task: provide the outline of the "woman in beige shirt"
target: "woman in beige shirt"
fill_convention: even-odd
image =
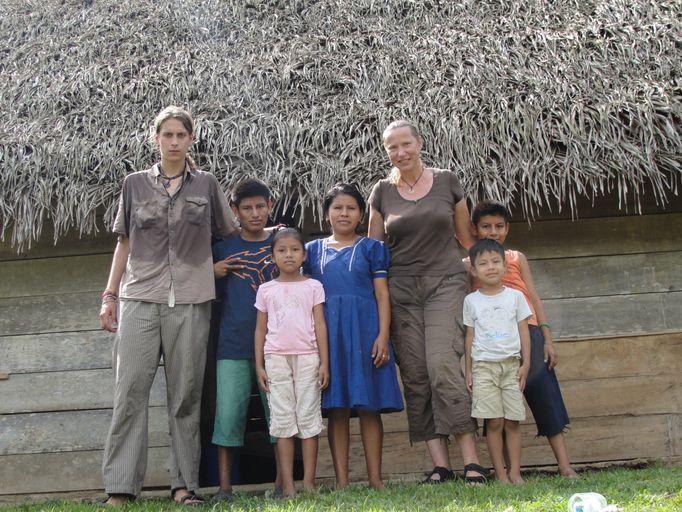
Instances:
[[[386,242],[391,250],[392,264],[389,270],[389,286],[392,309],[391,332],[404,389],[411,442],[425,441],[434,466],[426,482],[438,483],[453,479],[447,441],[448,435],[454,435],[462,452],[466,480],[471,483],[483,483],[487,472],[480,466],[475,444],[476,421],[471,418],[471,400],[465,384],[460,363],[464,350],[463,301],[468,289],[468,278],[462,262],[456,239],[467,249],[474,243],[465,195],[455,174],[450,171],[425,166],[421,158],[423,140],[415,125],[407,121],[394,121],[383,132],[384,147],[393,166],[390,176],[375,185],[370,196],[369,236]]]
[[[170,473],[172,496],[178,504],[197,505],[204,501],[193,492],[198,486],[200,447],[199,429],[201,400],[210,316],[210,301],[215,298],[211,237],[226,238],[237,229],[237,222],[214,175],[197,169],[187,152],[193,142],[194,125],[190,114],[182,108],[171,106],[163,110],[155,119],[154,138],[160,150],[160,161],[150,169],[129,174],[124,181],[113,229],[118,239],[106,288],[102,295],[100,322],[102,329],[116,333],[113,350],[113,364],[115,383],[112,420],[105,447],[102,470],[108,506],[122,505],[134,499],[142,488],[147,458],[147,410],[150,391],[162,353],[166,378],[171,449]]]

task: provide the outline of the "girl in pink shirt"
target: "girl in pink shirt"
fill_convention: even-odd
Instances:
[[[272,240],[272,258],[279,271],[279,277],[260,286],[256,295],[257,321],[255,335],[255,364],[259,384],[267,394],[270,410],[270,435],[277,438],[277,452],[279,460],[284,497],[296,496],[293,478],[294,437],[301,437],[304,471],[303,487],[308,490],[314,489],[319,434],[323,428],[321,410],[321,391],[327,387],[329,380],[327,334],[323,308],[325,297],[321,282],[302,276],[299,269],[307,256],[301,234],[291,227],[278,230]]]

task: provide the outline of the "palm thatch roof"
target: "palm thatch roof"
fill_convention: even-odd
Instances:
[[[44,221],[53,221],[57,238],[70,228],[92,231],[99,211],[110,224],[125,173],[148,166],[155,159],[146,128],[156,113],[167,104],[181,104],[192,111],[199,124],[195,154],[201,166],[214,172],[226,189],[244,175],[258,175],[271,184],[282,204],[317,205],[324,190],[339,180],[357,182],[365,191],[389,169],[380,141],[382,127],[395,118],[414,118],[424,131],[428,162],[458,170],[471,198],[492,197],[518,204],[531,216],[541,206],[575,209],[576,198],[616,192],[623,205],[637,210],[640,193],[648,189],[661,204],[678,191],[682,169],[681,2],[671,0],[9,0],[0,3],[0,230],[17,247],[27,246],[38,237]]]

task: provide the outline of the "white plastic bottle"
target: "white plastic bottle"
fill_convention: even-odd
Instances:
[[[607,507],[607,502],[604,496],[598,493],[589,492],[587,493],[577,493],[571,496],[569,500],[568,507],[568,512],[600,512]]]

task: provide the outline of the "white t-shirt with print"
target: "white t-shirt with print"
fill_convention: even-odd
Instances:
[[[512,357],[520,357],[520,339],[518,327],[518,322],[530,317],[532,313],[523,294],[515,289],[504,287],[502,291],[495,295],[485,295],[478,290],[466,296],[464,303],[463,316],[464,325],[474,327],[474,335],[472,351],[472,361],[499,361]]]

